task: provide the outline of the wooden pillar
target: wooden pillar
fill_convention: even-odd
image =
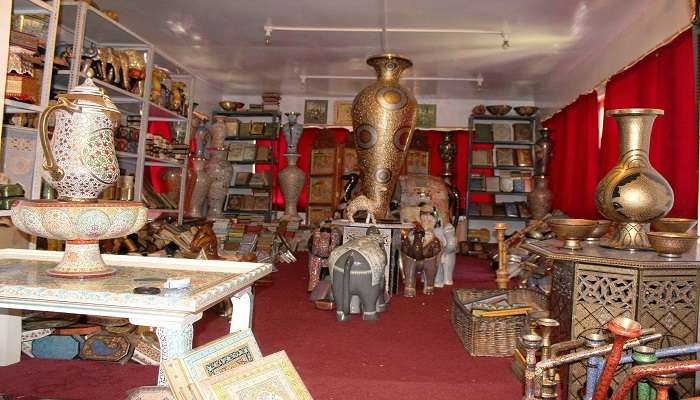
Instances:
[[[507,247],[505,241],[505,232],[508,226],[504,223],[496,223],[494,228],[498,242],[498,268],[496,272],[496,283],[498,288],[505,289],[508,287],[509,280],[507,266]]]

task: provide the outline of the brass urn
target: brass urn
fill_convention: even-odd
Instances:
[[[599,212],[608,219],[618,223],[608,246],[614,248],[631,250],[651,248],[646,234],[650,222],[663,217],[671,210],[674,202],[674,195],[670,184],[651,166],[648,155],[652,128],[656,116],[663,115],[663,110],[653,109],[617,109],[607,111],[607,116],[614,117],[617,123],[619,134],[619,161],[613,168],[598,184],[596,190],[596,206]]]
[[[352,107],[353,128],[361,177],[360,196],[350,201],[345,213],[345,217],[352,220],[356,211],[363,210],[368,211],[368,219],[374,217],[382,218],[386,216],[391,198],[410,143],[415,126],[417,107],[417,103],[413,95],[399,83],[401,73],[412,66],[412,62],[407,58],[391,54],[370,57],[366,62],[377,71],[377,81],[364,89],[355,97]]]

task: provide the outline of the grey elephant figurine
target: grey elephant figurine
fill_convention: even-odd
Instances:
[[[440,241],[432,232],[435,225],[436,218],[434,212],[427,212],[421,211],[420,216],[421,224],[416,226],[410,231],[402,236],[401,253],[401,257],[404,273],[404,296],[409,297],[416,297],[416,280],[418,275],[422,273],[424,277],[424,282],[423,293],[428,295],[433,294],[438,267],[438,261],[442,248]]]
[[[359,297],[363,314],[363,320],[378,320],[377,312],[385,309],[384,297],[385,287],[384,270],[386,263],[386,254],[382,245],[383,240],[378,227],[368,227],[366,236],[348,242],[334,249],[330,254],[329,261],[333,295],[336,302],[336,316],[338,321],[344,322],[350,320],[350,308],[351,298],[355,295]]]

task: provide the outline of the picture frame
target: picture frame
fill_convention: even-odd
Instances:
[[[416,128],[436,128],[437,105],[435,104],[418,104],[417,109]]]
[[[506,123],[495,123],[492,125],[493,137],[493,142],[513,142],[513,130],[511,125]]]
[[[311,176],[309,182],[309,203],[318,204],[333,204],[334,196],[334,176]]]
[[[489,167],[487,168],[493,167],[493,154],[491,149],[472,149],[472,166],[477,167]]]
[[[474,140],[475,143],[483,142],[484,143],[488,143],[493,142],[493,133],[492,124],[486,124],[478,123],[473,126],[475,127]]]
[[[239,194],[232,193],[227,195],[224,210],[227,211],[238,211],[242,210],[243,200],[243,195]]]
[[[334,124],[341,126],[352,126],[352,101],[335,101],[334,106]]]
[[[514,149],[510,148],[496,148],[496,165],[499,167],[515,167],[514,153]]]
[[[485,177],[485,191],[490,192],[497,192],[501,191],[500,180],[501,182],[501,177],[499,176],[487,176],[489,177]]]
[[[333,215],[333,210],[331,206],[318,206],[310,205],[307,209],[307,224],[310,225],[317,226],[323,221],[327,220],[332,219]]]
[[[234,184],[236,186],[247,186],[249,183],[252,176],[252,172],[238,172],[235,177]]]
[[[518,142],[529,143],[533,143],[533,134],[531,124],[527,123],[514,123],[513,126],[514,137],[514,141]]]
[[[406,171],[407,174],[429,174],[429,152],[425,151],[415,150],[408,150],[405,161]]]
[[[357,157],[357,150],[353,147],[344,147],[343,152],[343,174],[347,174],[353,172],[359,172]]]
[[[322,125],[327,123],[328,104],[328,100],[305,100],[304,117],[304,124],[310,125],[311,124],[320,124]]]
[[[309,175],[331,175],[335,173],[336,156],[336,152],[335,148],[319,148],[317,149],[313,149],[311,153],[311,161]]]
[[[533,161],[532,152],[528,149],[516,149],[516,160],[517,166],[524,167],[533,167]]]
[[[483,174],[471,174],[469,184],[469,190],[472,191],[476,191],[478,192],[485,191],[485,187],[484,176]]]
[[[250,132],[250,136],[263,136],[265,131],[265,123],[263,122],[252,122],[251,125]]]

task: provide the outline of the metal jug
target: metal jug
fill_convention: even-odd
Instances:
[[[110,98],[88,78],[82,84],[72,89],[66,94],[58,95],[58,102],[44,110],[40,117],[39,132],[45,161],[42,176],[58,193],[58,199],[66,201],[96,201],[100,193],[107,187],[115,183],[119,176],[119,167],[114,146],[113,131],[119,125],[120,113]],[[49,116],[55,112],[56,122],[52,137],[49,142],[48,124]]]

